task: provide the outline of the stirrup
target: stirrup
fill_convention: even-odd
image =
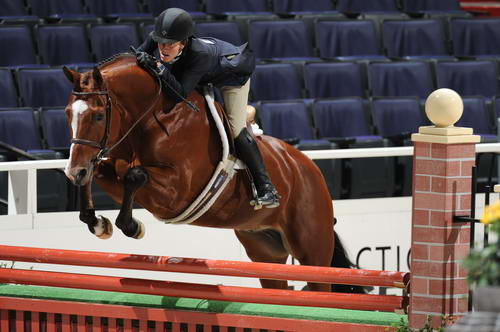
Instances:
[[[266,192],[264,195],[259,197],[258,193],[254,184],[253,182],[252,184],[252,188],[254,199],[255,200],[250,201],[250,206],[254,206],[254,210],[258,210],[262,208],[262,207],[271,208],[275,208],[279,206],[280,205],[279,200],[280,197],[278,193],[275,188]]]

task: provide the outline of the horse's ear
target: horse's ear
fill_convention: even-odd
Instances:
[[[96,86],[101,86],[103,83],[103,79],[101,73],[97,67],[94,67],[92,74],[94,80],[96,84]]]
[[[65,66],[62,67],[63,71],[68,80],[74,84],[74,89],[75,91],[79,91],[81,90],[80,85],[80,79],[81,73],[80,73],[69,68]]]
[[[65,75],[68,79],[70,82],[75,83],[75,81],[79,81],[79,77],[81,74],[65,66],[62,67],[64,68],[62,68]]]

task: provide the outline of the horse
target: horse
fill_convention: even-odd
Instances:
[[[144,233],[144,225],[133,217],[133,203],[137,203],[162,221],[177,217],[197,197],[211,177],[219,161],[222,148],[214,120],[207,111],[207,103],[198,90],[193,91],[186,101],[175,103],[162,89],[157,79],[137,65],[134,54],[123,53],[102,62],[88,72],[80,73],[64,67],[64,73],[74,86],[65,110],[72,135],[69,160],[64,173],[80,189],[80,220],[87,224],[90,231],[100,238],[109,238],[113,227],[107,218],[95,215],[91,192],[92,179],[121,206],[115,224],[128,237],[141,238]],[[279,208],[255,210],[249,203],[253,197],[251,182],[244,171],[237,172],[211,207],[191,224],[198,226],[233,229],[251,261],[285,264],[290,255],[303,265],[331,266],[335,247],[340,247],[340,241],[335,241],[333,204],[323,176],[316,164],[296,148],[276,138],[264,135],[256,138],[270,176],[281,196]],[[287,281],[260,279],[261,287],[287,289]],[[330,284],[308,283],[309,291],[331,291]],[[216,103],[217,111],[222,111],[221,105]],[[345,255],[341,247],[336,253]],[[345,256],[338,261],[349,262]]]

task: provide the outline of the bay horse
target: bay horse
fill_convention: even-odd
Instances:
[[[137,65],[135,55],[120,53],[85,73],[80,73],[65,67],[64,72],[74,86],[65,110],[73,137],[68,164],[65,171],[68,178],[80,188],[80,218],[94,234],[102,238],[110,237],[112,226],[108,219],[95,216],[90,188],[93,176],[99,186],[122,206],[115,223],[127,236],[139,238],[144,234],[144,225],[132,217],[132,206],[135,201],[161,220],[173,218],[181,213],[200,193],[213,174],[221,154],[221,144],[213,119],[206,110],[207,106],[204,97],[197,91],[191,92],[187,102],[175,103],[169,99],[153,76]],[[318,167],[298,149],[278,139],[263,135],[256,139],[270,175],[281,197],[279,208],[255,210],[249,203],[253,198],[250,182],[244,171],[237,172],[212,207],[191,225],[233,229],[250,259],[255,262],[286,263],[289,254],[304,265],[331,266],[334,249],[334,218],[332,201],[324,179]],[[261,285],[267,288],[287,288],[287,281],[263,279]],[[330,291],[329,284],[309,283],[309,290]],[[193,105],[200,110],[194,112]],[[109,158],[102,158],[106,152]],[[337,253],[343,254],[343,247]]]

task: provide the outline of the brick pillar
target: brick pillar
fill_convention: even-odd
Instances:
[[[453,215],[469,215],[471,202],[471,169],[475,162],[475,143],[479,141],[479,136],[472,135],[472,129],[452,126],[462,114],[463,105],[460,97],[450,89],[439,89],[429,96],[426,103],[426,112],[430,120],[440,125],[419,128],[419,134],[412,134],[414,144],[413,171],[413,197],[411,263],[411,281],[409,317],[410,328],[422,328],[428,316],[432,316],[432,326],[439,327],[442,315],[458,318],[464,315],[468,310],[468,287],[466,279],[466,272],[459,263],[469,252],[470,227],[468,223],[453,223]],[[450,112],[450,121],[436,120],[436,111],[442,117],[443,113]],[[451,116],[458,109],[460,114]]]

